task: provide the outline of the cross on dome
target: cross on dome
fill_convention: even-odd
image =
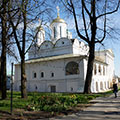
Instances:
[[[57,17],[59,17],[59,10],[60,12],[59,6],[56,7],[57,11]]]
[[[39,17],[38,21],[41,26],[41,24],[42,22],[40,18]]]

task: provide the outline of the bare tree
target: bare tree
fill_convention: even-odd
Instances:
[[[42,14],[42,19],[44,16],[44,14],[48,12],[48,7],[46,5],[46,0],[32,0],[34,1],[28,0],[20,0],[14,4],[16,5],[14,7],[12,1],[11,4],[11,9],[16,8],[16,6],[18,11],[13,12],[9,14],[9,20],[12,27],[13,32],[15,40],[19,53],[21,61],[21,97],[23,98],[27,98],[27,94],[26,85],[27,80],[25,70],[25,56],[28,51],[33,43],[37,35],[37,31],[33,36],[31,29],[31,25],[32,27],[32,30],[35,30],[35,21],[36,23]],[[34,26],[32,26],[33,23]]]
[[[2,14],[1,18],[2,32],[1,31],[2,35],[1,41],[2,45],[1,60],[1,85],[2,89],[1,87],[2,93],[2,99],[5,99],[6,97],[6,43],[7,37],[6,39],[7,35],[7,29],[6,31],[7,25],[7,20],[6,22],[7,18],[5,10],[6,12],[6,5],[4,1],[2,1],[2,5],[3,7],[1,12]]]
[[[8,10],[8,6],[9,0],[0,0],[0,24],[1,28],[0,32],[1,32],[0,36],[1,40],[0,39],[1,51],[1,59],[0,74],[0,88],[2,95],[2,99],[5,99],[6,97],[6,61],[7,45],[8,41],[10,37],[11,35],[12,37],[12,33],[10,31],[10,24],[8,22],[8,15],[7,17]]]
[[[120,0],[112,0],[114,1],[108,0],[75,0],[77,1],[71,0],[64,0],[66,1],[62,1],[62,2],[67,9],[71,13],[74,18],[75,25],[77,33],[79,37],[80,38],[86,42],[89,46],[89,54],[87,68],[86,81],[85,79],[84,93],[91,93],[91,85],[92,77],[93,65],[95,57],[95,45],[98,43],[102,44],[107,34],[109,34],[109,31],[107,25],[108,25],[107,21],[108,22],[107,16],[114,13],[118,11],[119,6],[120,2]],[[81,30],[79,27],[82,21],[83,23],[83,27]]]

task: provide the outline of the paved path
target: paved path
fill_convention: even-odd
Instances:
[[[103,119],[108,120],[120,120],[120,93],[119,91],[118,96],[117,98],[114,98],[114,95],[112,95],[108,97],[102,98],[98,98],[94,100],[91,101],[96,103],[92,105],[93,106],[88,107],[83,111],[77,112],[79,113],[74,113],[74,114],[61,117],[49,118],[49,120],[105,120]]]

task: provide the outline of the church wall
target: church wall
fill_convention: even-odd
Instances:
[[[65,47],[56,47],[52,49],[47,49],[47,48],[44,50],[40,50],[36,51],[36,53],[32,51],[29,53],[29,59],[36,58],[44,57],[51,56],[61,55],[66,54],[72,54],[73,48],[72,50],[72,46],[67,46]]]
[[[108,49],[109,50],[99,51],[95,53],[97,54],[95,55],[104,57],[105,61],[108,65],[106,71],[110,81],[112,81],[112,79],[114,76],[114,70],[115,72],[114,65],[114,54],[113,56],[112,50]]]
[[[27,90],[30,91],[47,92],[51,92],[51,86],[55,86],[56,88],[56,92],[83,92],[84,86],[84,81],[86,76],[87,66],[87,60],[85,59],[80,60],[80,58],[69,58],[71,59],[66,59],[50,61],[36,63],[26,64],[27,83]],[[106,70],[108,65],[98,62],[93,63],[97,66],[96,71],[96,75],[94,72],[95,72],[93,68],[93,76],[91,87],[91,91],[95,93],[100,92],[102,92],[108,90],[110,87],[110,83],[108,75]],[[70,61],[74,61],[79,64],[79,66],[80,74],[74,75],[66,75],[65,72],[65,67]],[[17,65],[15,71],[15,80],[17,80],[14,85],[14,89],[16,90],[20,90],[20,66]],[[43,72],[44,72],[45,77],[43,78],[41,78],[40,73]],[[101,73],[99,73],[99,64],[101,67]],[[105,74],[103,74],[103,65],[105,68]],[[34,73],[37,73],[36,78],[33,77]],[[54,77],[51,77],[51,74],[54,73]]]
[[[93,74],[91,86],[91,91],[94,93],[102,92],[106,91],[110,89],[110,85],[108,84],[110,84],[109,77],[107,71],[107,69],[108,65],[100,62],[95,61],[94,64],[95,67],[96,64],[96,75],[95,72],[95,68],[94,66],[93,69]],[[87,72],[87,60],[85,59],[83,60],[84,64],[84,80],[85,80]],[[99,72],[99,65],[101,68],[101,72]]]
[[[50,90],[51,86],[56,86],[56,92],[78,92],[76,91],[83,92],[79,90],[83,90],[83,86],[84,82],[83,75],[84,74],[82,70],[83,64],[83,62],[78,58],[71,58],[69,59],[65,59],[53,61],[49,61],[36,63],[26,64],[27,83],[27,90],[30,91],[48,92],[52,91]],[[79,64],[80,74],[74,75],[65,75],[65,67],[67,63],[72,62],[70,61],[74,61],[78,63]],[[20,83],[19,82],[15,82],[18,84],[15,84],[15,90],[19,90]],[[20,74],[15,74],[15,80],[18,81],[19,81],[20,77]],[[41,78],[40,73],[43,72],[44,72],[45,77]],[[20,70],[20,66],[17,66],[16,68],[16,72]],[[36,73],[36,77],[34,79],[34,73]],[[52,73],[54,73],[54,77],[51,76]]]
[[[70,40],[66,38],[62,38],[60,39],[53,45],[51,41],[45,41],[44,44],[43,42],[39,48],[37,46],[36,48],[32,47],[29,52],[29,59],[36,58],[44,57],[48,56],[52,56],[66,54],[72,54],[73,53],[73,49],[72,44]]]
[[[26,64],[27,83],[27,90],[30,91],[47,92],[51,92],[51,86],[56,87],[56,92],[83,92],[84,86],[84,82],[86,77],[87,67],[87,59],[83,59],[76,57],[72,57],[74,58],[69,58],[56,60],[46,61],[28,64]],[[110,69],[109,64],[102,63],[98,61],[95,61],[94,66],[96,65],[96,74],[95,72],[95,68],[93,68],[93,75],[91,87],[91,91],[95,93],[100,92],[102,92],[108,90],[110,87],[110,82],[111,82],[109,74],[113,75],[112,71],[113,71],[111,67],[111,72]],[[75,75],[66,75],[65,72],[65,68],[68,63],[73,61],[79,64],[79,67],[80,73]],[[14,89],[16,90],[20,90],[20,66],[18,65],[16,65],[15,74],[15,80],[17,80],[17,82],[15,82],[15,86]],[[109,63],[113,62],[111,58],[107,57]],[[41,72],[44,72],[44,76],[46,76],[42,78],[41,76]],[[36,77],[34,79],[34,73],[36,73]],[[54,77],[50,76],[53,74],[51,73],[54,73]],[[100,68],[102,70],[99,70],[99,66]],[[109,69],[110,72],[108,72]]]
[[[114,63],[114,59],[108,52],[106,56],[106,61],[108,65],[107,69],[107,73],[110,81],[112,82],[112,80],[115,75]]]
[[[86,45],[82,42],[81,42],[77,39],[75,39],[73,45],[73,54],[87,55],[88,54],[88,50],[89,50],[88,46]]]
[[[110,88],[109,84],[109,80],[107,70],[108,65],[100,62],[99,61],[95,61],[94,63],[93,72],[92,82],[91,87],[91,91],[95,93],[99,92],[103,92],[109,90]]]
[[[105,61],[108,65],[106,68],[106,72],[108,77],[109,85],[109,87],[112,83],[112,80],[115,75],[114,61],[114,56],[112,50],[109,49],[101,52],[100,53],[101,55],[105,57]]]

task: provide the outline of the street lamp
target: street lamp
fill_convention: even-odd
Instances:
[[[13,65],[15,64],[11,63],[11,103],[10,110],[12,115],[13,109],[13,85],[14,81],[13,74]]]

